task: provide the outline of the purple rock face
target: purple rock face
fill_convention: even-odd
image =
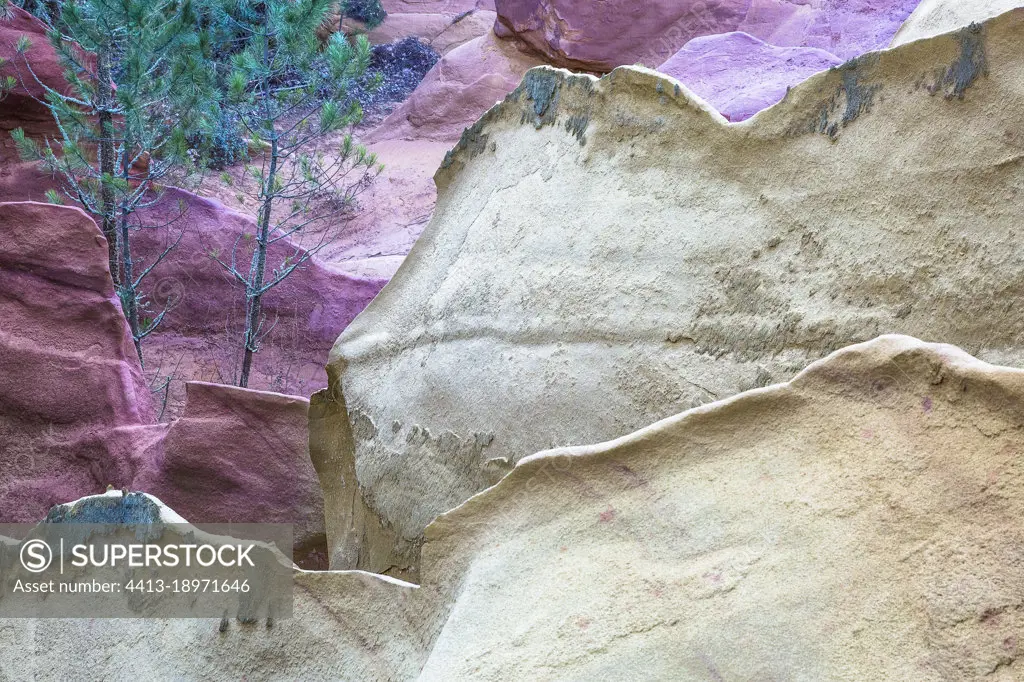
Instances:
[[[885,46],[918,4],[918,0],[643,0],[495,0],[498,16],[495,31],[501,37],[514,37],[553,65],[604,72],[620,65],[639,63],[651,65],[663,62],[693,38],[742,31],[776,46],[821,48],[845,59]]]
[[[659,70],[676,78],[734,122],[745,120],[782,99],[789,88],[816,73],[868,52],[885,48],[903,23],[916,7],[918,0],[752,0],[738,31],[695,38],[660,66]]]
[[[811,75],[842,63],[841,59],[826,51],[814,48],[773,46],[745,33],[735,32],[694,39],[658,69],[681,81],[691,90],[712,105],[730,121],[742,121],[782,99],[790,86],[803,80]]]
[[[885,48],[896,32],[917,6],[920,0],[752,0],[746,16],[736,30],[750,34],[772,45],[783,47],[811,47],[825,50],[845,60],[853,58],[866,52]]]

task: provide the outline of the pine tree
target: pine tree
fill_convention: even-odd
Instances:
[[[262,308],[263,297],[327,244],[357,196],[382,169],[375,156],[353,142],[351,134],[344,135],[333,150],[324,148],[340,132],[360,122],[363,109],[350,93],[353,86],[367,71],[371,57],[370,43],[362,35],[351,45],[345,37],[336,33],[322,50],[315,33],[330,8],[332,0],[268,0],[264,3],[230,2],[222,6],[221,25],[234,25],[245,48],[234,55],[228,83],[227,104],[235,113],[255,147],[263,147],[262,162],[248,167],[256,182],[256,233],[241,255],[241,260],[249,260],[248,267],[239,267],[239,239],[228,259],[214,253],[214,257],[245,290],[246,308],[240,386],[247,386],[255,354],[269,331]],[[299,232],[312,225],[322,230],[318,242],[303,248],[294,245]],[[275,244],[290,246],[289,255],[277,263],[268,263],[269,247]]]
[[[212,98],[212,81],[203,59],[191,3],[174,0],[78,0],[65,4],[48,38],[62,60],[69,89],[62,93],[41,82],[24,56],[28,46],[27,38],[18,43],[20,77],[34,80],[46,90],[46,104],[61,134],[39,145],[18,128],[12,134],[24,159],[39,159],[61,182],[61,192],[50,192],[51,201],[72,200],[96,217],[107,240],[110,269],[142,363],[142,340],[156,329],[167,309],[148,319],[148,303],[140,291],[141,283],[177,242],[143,264],[132,251],[132,234],[137,229],[167,227],[141,223],[140,211],[158,201],[161,183],[192,162],[186,144],[186,130],[203,124]]]

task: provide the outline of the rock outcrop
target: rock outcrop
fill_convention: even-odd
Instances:
[[[175,509],[187,510],[190,521],[198,523],[254,522],[293,525],[295,563],[307,569],[327,569],[327,561],[322,492],[308,453],[308,401],[302,398],[215,384],[191,382],[186,384],[187,400],[183,415],[167,427],[165,436],[150,449],[146,465],[133,481],[132,489],[151,493]]]
[[[138,366],[135,350],[107,269],[107,245],[98,227],[82,210],[23,202],[0,204],[0,520],[7,523],[39,521],[54,504],[104,490],[106,486],[129,487],[141,465],[140,454],[156,435],[145,426],[155,420],[150,390]]]
[[[107,268],[107,245],[94,221],[79,209],[30,202],[0,203],[0,522],[31,522],[43,518],[52,505],[112,487],[156,493],[197,522],[293,523],[296,561],[306,568],[327,568],[322,493],[308,453],[307,399],[200,383],[188,384],[189,399],[183,418],[168,424],[158,424],[150,386],[144,377]],[[194,323],[201,324],[200,310],[193,309]]]
[[[241,255],[256,229],[251,217],[226,208],[221,202],[169,187],[158,203],[140,213],[139,223],[149,227],[133,232],[133,247],[140,262],[150,263],[171,244],[174,248],[145,281],[142,288],[153,315],[168,310],[160,329],[145,340],[146,369],[156,386],[170,375],[174,377],[164,419],[180,415],[185,400],[183,379],[234,384],[240,365],[244,302],[242,290],[211,256],[228,258],[237,244]],[[395,264],[367,264],[356,276],[314,258],[263,298],[268,327],[273,326],[254,362],[250,388],[307,396],[323,387],[323,360],[340,332],[382,288]],[[45,190],[55,186],[54,179],[40,172],[31,163],[18,165],[8,178],[0,177],[0,200],[45,199]],[[346,231],[335,249],[349,248],[359,257],[381,253],[366,242],[380,233],[363,222],[363,231]],[[297,250],[289,240],[272,244],[269,257],[275,266]],[[416,237],[399,233],[393,240],[407,248]],[[415,203],[407,211],[393,210],[393,217],[416,214]],[[410,219],[416,229],[425,219]]]
[[[403,139],[453,141],[484,112],[514,89],[525,71],[542,62],[523,53],[514,43],[496,38],[492,32],[450,51],[438,62],[408,99],[365,138],[369,142]]]
[[[947,682],[951,680],[1017,681],[1024,648],[1024,564],[1019,561],[1024,509],[1024,466],[1019,437],[1024,425],[1024,371],[981,363],[956,348],[890,336],[841,350],[788,381],[685,412],[608,443],[539,453],[521,462],[502,482],[442,516],[427,528],[422,587],[360,572],[294,573],[295,616],[270,626],[230,623],[219,631],[217,620],[15,621],[0,626],[23,654],[2,664],[12,678],[64,679],[86,666],[96,676],[337,679],[594,679],[630,674],[641,679],[779,679]]]
[[[59,59],[48,39],[45,24],[21,8],[9,4],[3,9],[9,16],[0,20],[0,79],[5,79],[9,76],[15,79],[16,87],[0,101],[0,163],[5,165],[18,160],[18,156],[9,132],[20,127],[31,137],[56,134],[56,128],[49,110],[39,102],[45,98],[46,86],[61,92],[67,91],[67,84]],[[22,37],[30,42],[23,55],[18,55],[17,46]],[[32,73],[25,68],[25,59],[32,65]],[[5,169],[0,169],[1,177]]]
[[[891,43],[893,47],[914,41],[948,32],[975,22],[980,22],[1024,5],[1020,0],[921,0],[912,14],[896,34]]]
[[[1024,652],[1024,562],[1020,561],[1024,504],[1024,460],[1019,439],[1024,423],[1024,371],[989,366],[950,346],[926,345],[904,337],[888,337],[844,350],[808,368],[786,385],[758,390],[674,417],[607,444],[543,453],[528,459],[496,486],[430,525],[423,560],[429,581],[452,575],[454,605],[419,679],[594,679],[628,671],[642,679],[961,680],[1019,680]]]
[[[381,3],[388,15],[382,24],[368,33],[370,40],[376,43],[388,43],[410,36],[418,37],[442,55],[461,45],[490,31],[496,19],[493,0],[429,0],[425,2],[407,2],[400,0],[394,0]]]
[[[813,77],[791,91],[785,100],[747,123],[730,125],[678,82],[649,70],[625,67],[600,80],[545,68],[531,71],[520,88],[465,134],[436,177],[441,197],[434,218],[390,284],[339,338],[330,357],[331,396],[343,395],[353,451],[320,453],[337,435],[311,432],[312,457],[355,470],[364,503],[397,540],[388,561],[359,568],[414,567],[422,530],[433,518],[490,485],[516,461],[542,448],[607,440],[685,409],[790,377],[809,362],[847,345],[890,331],[949,341],[996,362],[1024,364],[1024,309],[1018,303],[1023,252],[1017,231],[1024,121],[1024,12],[1011,12],[984,24],[870,56]],[[336,503],[328,493],[326,518],[341,518],[348,491]],[[359,536],[359,529],[341,528],[336,535]]]
[[[777,46],[822,48],[845,59],[885,45],[917,4],[917,0],[851,0],[847,2],[772,0],[689,0],[682,2],[661,0],[639,3],[628,0],[594,3],[577,0],[496,0],[498,19],[495,29],[500,37],[514,37],[544,57],[552,65],[604,73],[617,66],[640,63],[652,67],[662,63],[693,38],[737,31],[745,32]]]
[[[694,39],[657,69],[685,84],[687,88],[710,104],[727,119],[733,122],[743,121],[782,99],[790,88],[814,74],[842,64],[842,60],[830,53],[816,48],[796,47],[776,47],[744,33],[735,32]]]

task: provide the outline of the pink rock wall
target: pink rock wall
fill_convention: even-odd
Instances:
[[[153,494],[194,523],[250,522],[292,524],[297,563],[308,569],[327,569],[326,541],[322,491],[308,453],[307,414],[309,401],[304,398],[191,381],[188,385],[185,413],[168,427],[162,439],[149,448],[145,466],[133,482],[132,489]]]
[[[169,189],[156,205],[141,217],[149,225],[171,224],[167,228],[139,230],[135,249],[151,258],[162,251],[165,245],[181,236],[180,242],[162,264],[158,265],[144,287],[155,310],[170,308],[162,327],[146,341],[147,370],[160,366],[163,374],[176,367],[179,378],[233,384],[240,366],[244,307],[243,290],[211,256],[215,253],[226,262],[237,243],[239,267],[248,266],[251,239],[256,229],[251,217],[229,210],[218,202],[176,189]],[[307,396],[327,385],[323,366],[337,336],[383,287],[387,280],[355,277],[339,272],[314,258],[263,297],[267,330],[272,329],[254,362],[254,373],[248,387]],[[287,240],[270,246],[268,263],[274,268],[296,250]],[[178,390],[173,401],[179,409],[184,397]]]
[[[12,18],[0,22],[0,59],[5,63],[0,69],[0,78],[13,76],[20,84],[0,102],[0,162],[5,163],[18,158],[9,134],[11,130],[22,126],[29,135],[52,134],[56,127],[48,110],[36,100],[45,97],[45,88],[34,80],[23,64],[23,58],[17,54],[16,45],[23,36],[29,39],[30,45],[25,54],[40,82],[62,92],[67,86],[59,60],[46,35],[46,26],[32,15],[17,7],[8,6]]]
[[[620,65],[640,63],[653,67],[663,62],[693,38],[736,31],[745,32],[777,46],[812,47],[827,50],[844,59],[885,46],[917,4],[917,0],[659,0],[641,3],[630,0],[612,0],[596,3],[579,0],[496,0],[498,19],[495,29],[499,36],[515,38],[545,57],[553,65],[604,72]]]
[[[25,202],[0,204],[0,502],[0,520],[11,522],[38,521],[52,505],[104,490],[107,485],[129,486],[139,466],[139,444],[151,436],[141,427],[155,420],[150,392],[136,362],[135,351],[108,272],[106,243],[95,223],[80,209]]]

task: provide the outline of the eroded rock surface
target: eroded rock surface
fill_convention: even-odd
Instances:
[[[800,46],[824,49],[843,58],[850,58],[885,45],[917,4],[917,0],[852,0],[841,2],[829,0],[687,0],[682,2],[666,0],[639,3],[628,0],[595,3],[578,0],[496,0],[498,19],[496,27],[499,36],[515,38],[544,56],[550,64],[576,69],[606,72],[617,66],[640,63],[652,67],[662,63],[694,37],[743,31],[777,46]]]
[[[18,160],[18,155],[9,132],[20,127],[31,137],[58,134],[49,109],[38,101],[45,99],[46,87],[65,93],[68,86],[58,57],[47,37],[47,28],[44,23],[21,8],[9,4],[4,8],[7,18],[0,19],[0,59],[4,63],[0,68],[0,78],[15,77],[16,87],[0,101],[0,161],[5,165]],[[23,56],[18,54],[17,45],[23,38],[29,41]],[[25,66],[26,60],[32,65],[31,73]],[[1,178],[5,169],[0,169]]]
[[[942,34],[967,25],[973,22],[980,22],[1024,5],[1020,0],[922,0],[913,13],[901,27],[891,42],[893,47],[924,38]]]
[[[168,188],[159,202],[139,214],[137,224],[149,227],[132,232],[136,259],[149,264],[171,245],[173,249],[142,284],[152,315],[168,310],[161,327],[143,342],[148,378],[156,388],[169,376],[174,378],[163,419],[179,416],[185,400],[183,379],[230,384],[236,382],[241,364],[241,344],[244,314],[243,290],[214,259],[214,255],[229,263],[233,249],[243,269],[248,263],[247,248],[256,229],[254,220],[215,201],[175,188]],[[269,333],[254,361],[250,388],[307,396],[324,386],[323,360],[340,332],[380,290],[395,267],[394,258],[379,264],[378,257],[387,249],[407,249],[415,238],[408,231],[376,229],[365,218],[339,240],[334,249],[364,261],[355,274],[314,258],[263,298]],[[57,184],[31,164],[19,164],[7,179],[0,177],[0,200],[45,200],[45,190]],[[407,192],[408,209],[396,204],[391,214],[392,224],[407,220],[416,234],[426,220],[417,202],[428,201],[411,192]],[[275,267],[297,251],[294,244],[286,240],[271,245],[268,255]],[[157,411],[164,406],[161,394]],[[378,193],[392,188],[383,185]]]
[[[136,238],[138,251],[154,257],[181,235],[181,240],[168,257],[155,268],[146,285],[153,307],[170,309],[159,332],[150,337],[148,365],[165,373],[176,370],[179,377],[218,383],[236,383],[240,366],[244,308],[243,290],[211,256],[230,262],[233,250],[242,268],[248,267],[251,240],[257,229],[252,218],[229,209],[218,202],[176,189],[168,189],[160,201],[142,217],[151,225],[171,224],[166,229],[140,230]],[[308,396],[323,386],[322,359],[336,336],[365,306],[387,281],[376,277],[355,277],[337,270],[314,258],[263,297],[269,335],[254,360],[251,388]],[[287,240],[272,244],[267,261],[277,268],[285,258],[301,252]],[[172,395],[174,409],[179,409],[184,398],[179,390]]]
[[[526,55],[511,42],[496,38],[492,32],[450,51],[433,68],[407,100],[366,137],[367,142],[404,139],[453,141],[484,112],[514,89],[527,69],[542,63],[537,59]]]
[[[22,621],[0,624],[7,641],[23,647],[21,657],[0,659],[9,678],[64,679],[86,666],[95,676],[344,679],[595,679],[630,675],[645,679],[915,680],[925,682],[1019,679],[1024,621],[1024,565],[1021,560],[1024,466],[1020,442],[1024,422],[1024,371],[984,364],[956,348],[890,335],[842,350],[800,372],[793,380],[682,413],[611,442],[543,452],[524,460],[500,483],[439,518],[427,530],[421,587],[356,571],[295,573],[295,617],[268,625],[231,622],[221,629],[216,620]]]
[[[326,569],[327,561],[322,492],[308,453],[308,401],[299,397],[199,382],[186,383],[187,400],[183,415],[167,427],[166,433],[147,459],[147,464],[135,479],[131,487],[154,495],[175,509],[186,510],[190,521],[198,523],[244,522],[293,525],[294,561],[306,569]]]
[[[170,425],[156,423],[160,405],[155,405],[149,382],[144,377],[107,268],[107,245],[94,221],[79,209],[29,202],[0,203],[0,522],[32,522],[40,519],[56,503],[113,488],[150,491],[168,500],[194,520],[204,522],[290,523],[295,525],[296,557],[307,568],[325,568],[326,556],[322,493],[308,454],[307,399],[200,383],[189,384],[186,415]],[[201,308],[193,308],[191,324],[202,325]],[[161,345],[146,344],[155,360]],[[210,312],[210,325],[216,325],[217,313]]]
[[[790,88],[814,74],[840,64],[844,61],[824,50],[802,47],[776,47],[744,33],[735,32],[694,39],[657,69],[678,80],[694,93],[706,101],[731,122],[743,121],[782,99]]]
[[[146,426],[155,420],[150,390],[139,368],[135,350],[107,269],[107,245],[97,225],[80,209],[27,202],[0,203],[0,519],[4,522],[31,522],[41,519],[52,505],[102,490],[108,485],[128,487],[142,464],[141,454],[156,435]]]
[[[1024,564],[1020,560],[1024,506],[1024,462],[1020,438],[1024,422],[1024,371],[989,366],[950,346],[928,345],[903,337],[887,337],[842,351],[808,368],[788,384],[757,391],[671,418],[611,443],[544,453],[528,459],[499,484],[431,525],[423,559],[430,579],[459,575],[454,605],[419,679],[594,679],[629,671],[643,679],[937,680],[1019,680],[1024,652]]]
[[[904,46],[816,75],[751,122],[731,126],[671,78],[646,70],[625,67],[600,80],[544,68],[530,72],[520,88],[467,133],[437,176],[441,196],[434,218],[391,283],[341,336],[329,364],[333,394],[344,393],[354,452],[335,454],[335,461],[351,461],[366,505],[397,537],[392,559],[370,569],[415,565],[421,531],[436,516],[490,485],[515,461],[547,447],[607,440],[688,408],[791,377],[801,368],[838,348],[891,331],[947,340],[993,361],[1024,363],[1024,317],[1018,304],[1023,253],[1017,232],[1024,101],[1024,12],[1012,12],[978,27]]]

